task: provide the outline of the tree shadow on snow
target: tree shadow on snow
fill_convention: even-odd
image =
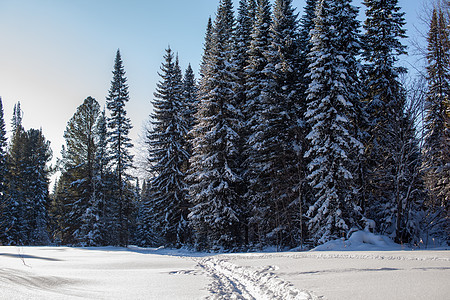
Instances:
[[[25,259],[36,259],[50,261],[61,261],[63,260],[53,258],[43,257],[33,255],[23,254],[1,253],[0,252],[0,256],[10,257],[14,258]]]

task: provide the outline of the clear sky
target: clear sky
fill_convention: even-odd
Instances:
[[[116,50],[120,48],[129,85],[130,100],[126,108],[134,127],[131,133],[133,139],[137,138],[152,109],[150,102],[159,78],[157,74],[167,45],[179,54],[183,70],[189,62],[197,72],[203,49],[204,37],[208,16],[214,17],[219,0],[0,0],[0,89],[8,131],[14,104],[19,100],[24,114],[23,124],[27,128],[42,128],[44,134],[51,142],[55,158],[59,156],[66,124],[75,111],[87,96],[92,96],[103,106],[109,89]],[[417,35],[414,26],[421,26],[418,16],[424,3],[432,0],[400,0],[399,4],[406,13],[408,36]],[[303,14],[304,0],[293,0],[298,13]],[[358,0],[354,5],[361,6]],[[239,3],[235,0],[235,9]]]

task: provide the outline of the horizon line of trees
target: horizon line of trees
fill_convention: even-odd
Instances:
[[[66,142],[58,165],[61,175],[50,198],[48,191],[48,170],[46,166],[51,154],[41,131],[22,129],[20,105],[14,112],[12,141],[8,147],[4,131],[0,131],[0,174],[6,179],[0,182],[0,241],[4,244],[38,244],[55,243],[88,246],[137,244],[143,246],[192,246],[200,250],[251,250],[275,245],[280,249],[313,246],[365,229],[389,236],[399,243],[419,244],[429,237],[448,243],[448,226],[450,187],[450,40],[449,2],[444,1],[435,7],[429,24],[426,78],[408,88],[401,80],[407,70],[397,65],[398,57],[407,53],[401,41],[405,36],[405,21],[397,0],[376,1],[364,0],[366,19],[363,25],[357,20],[358,10],[349,0],[307,0],[304,15],[300,18],[290,0],[276,0],[273,6],[266,0],[240,0],[236,18],[231,0],[220,0],[215,19],[208,21],[199,77],[197,81],[190,65],[182,73],[177,55],[168,47],[159,73],[160,79],[152,103],[154,109],[146,135],[149,178],[145,179],[142,186],[129,175],[133,160],[128,133],[132,126],[124,107],[129,98],[123,63],[118,50],[107,102],[108,115],[92,97],[86,98],[69,121],[64,135]],[[31,152],[40,158],[30,163]],[[18,164],[31,168],[29,180],[27,168],[19,169]],[[1,110],[0,125],[4,124]]]

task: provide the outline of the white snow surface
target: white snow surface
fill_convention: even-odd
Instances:
[[[395,243],[389,238],[385,236],[380,235],[376,235],[370,232],[366,231],[356,231],[351,234],[350,238],[347,241],[343,238],[330,241],[319,246],[313,249],[313,251],[358,251],[395,250],[404,250],[403,246]]]
[[[13,247],[6,246],[0,247],[0,299],[303,299],[450,299],[450,250],[411,250],[395,244],[389,239],[358,231],[348,241],[336,240],[308,252],[272,252],[223,254],[214,254],[159,248],[140,248],[131,246],[127,248]],[[324,251],[326,249],[348,251]]]

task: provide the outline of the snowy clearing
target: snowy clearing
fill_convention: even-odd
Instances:
[[[0,247],[0,299],[207,299],[399,299],[447,299],[450,292],[450,251],[325,251],[227,254],[213,255],[182,250],[125,248],[13,247]]]

